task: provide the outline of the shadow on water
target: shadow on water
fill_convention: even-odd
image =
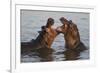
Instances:
[[[30,52],[26,53],[21,53],[21,60],[22,58],[21,62],[44,62],[53,61],[52,52],[53,54],[53,49],[51,48],[39,48],[41,49],[34,50]]]
[[[38,54],[38,56],[42,59],[40,61],[42,62],[53,61],[52,52],[53,54],[53,49],[51,48],[41,48],[37,50]]]
[[[76,50],[66,50],[64,53],[65,61],[68,60],[78,60],[80,55],[80,51]]]
[[[33,61],[31,61],[29,60],[29,61],[27,61],[27,62],[49,62],[49,61],[55,61],[55,59],[56,57],[54,57],[54,55],[57,55],[57,57],[59,57],[59,59],[57,60],[56,61],[61,61],[61,60],[59,60],[61,57],[60,56],[63,55],[63,58],[62,61],[71,61],[71,60],[79,60],[80,59],[80,56],[82,52],[84,52],[84,51],[79,51],[79,50],[71,50],[71,49],[69,49],[68,50],[67,49],[65,51],[62,51],[62,52],[57,52],[57,51],[54,51],[54,49],[53,48],[40,48],[40,49],[38,49],[37,51],[34,51],[26,55],[28,55],[28,59],[32,58],[33,59]],[[26,62],[26,61],[22,61],[22,62]],[[55,52],[56,52],[56,53]],[[54,53],[55,53],[55,54]],[[54,55],[53,54],[54,54]],[[25,56],[25,55],[24,56]],[[23,57],[22,57],[23,58]]]
[[[89,50],[85,48],[87,47],[81,42],[78,46],[77,48],[73,49],[67,49],[62,46],[61,47],[47,48],[43,48],[35,49],[34,51],[34,47],[28,44],[31,44],[29,43],[24,43],[24,48],[23,49],[27,49],[22,53],[21,51],[21,62],[42,62],[57,61],[66,61],[73,60],[77,60],[82,59],[80,57],[82,52],[86,51],[84,50]],[[22,50],[22,48],[20,49]]]
[[[69,49],[64,52],[65,60],[76,60],[80,59],[80,57],[81,53],[85,51],[86,49],[87,51],[87,47],[81,42],[80,43],[75,49]]]

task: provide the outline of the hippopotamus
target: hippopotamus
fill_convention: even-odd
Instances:
[[[78,28],[76,24],[71,21],[73,20],[67,20],[66,18],[62,17],[61,16],[60,20],[63,25],[62,26],[58,26],[57,29],[58,32],[64,34],[65,44],[65,48],[70,49],[83,51],[82,50],[88,49],[86,47],[80,39],[80,36]]]
[[[52,18],[48,18],[47,23],[46,25],[41,27],[41,31],[39,31],[39,34],[36,39],[33,39],[28,42],[21,42],[21,53],[25,53],[26,51],[26,53],[31,52],[38,49],[44,50],[42,49],[45,48],[50,49],[53,42],[56,37],[59,33],[60,32],[57,32],[55,28],[53,28],[54,23],[54,19]]]

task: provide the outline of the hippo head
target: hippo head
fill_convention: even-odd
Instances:
[[[52,26],[53,24],[54,26],[54,19],[52,18],[48,18],[46,26],[48,28]]]
[[[69,27],[69,21],[63,17],[61,17],[60,20],[63,25],[58,27],[57,26],[57,30],[60,34],[61,33],[65,34],[67,31]]]
[[[46,25],[41,27],[41,31],[38,31],[38,33],[42,32],[46,34],[46,33],[50,33],[49,29],[51,28],[54,23],[54,19],[52,18],[48,18],[47,23]]]

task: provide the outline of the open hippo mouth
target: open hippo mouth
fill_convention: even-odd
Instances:
[[[67,31],[69,27],[69,21],[63,17],[61,17],[60,20],[63,25],[58,27],[57,28],[56,30],[60,33],[61,33],[65,34]]]

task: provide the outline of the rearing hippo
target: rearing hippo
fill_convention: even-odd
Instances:
[[[81,42],[79,32],[76,24],[74,24],[71,20],[69,21],[63,17],[61,17],[60,20],[63,25],[58,27],[57,30],[58,32],[59,30],[59,32],[64,34],[65,43],[65,47],[68,49],[74,49],[81,50],[85,50],[86,49],[85,45]]]
[[[33,50],[47,48],[51,48],[51,46],[55,38],[59,33],[60,32],[57,32],[55,28],[53,28],[54,23],[54,19],[52,18],[48,18],[46,26],[42,26],[42,29],[39,33],[38,37],[35,39],[33,39],[29,42],[21,42],[21,51],[22,53],[29,52],[33,51]]]

